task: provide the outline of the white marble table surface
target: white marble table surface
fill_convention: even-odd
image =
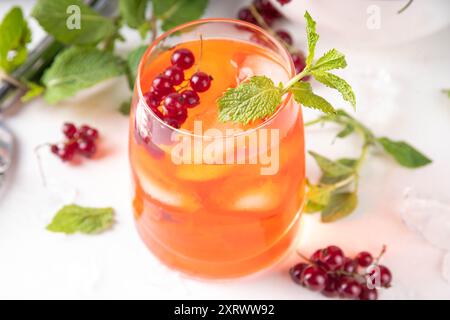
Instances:
[[[0,298],[61,298],[214,299],[323,299],[321,295],[294,285],[286,274],[286,269],[298,259],[294,254],[265,273],[245,279],[215,282],[192,280],[166,268],[153,257],[140,240],[135,229],[130,207],[130,188],[127,153],[127,118],[114,111],[127,94],[126,81],[121,79],[111,81],[90,92],[57,106],[51,106],[39,99],[25,106],[4,120],[15,133],[17,145],[13,166],[0,197]],[[366,249],[377,253],[383,243],[389,247],[383,262],[393,271],[393,288],[381,292],[381,299],[450,299],[450,284],[444,276],[450,277],[450,258],[447,254],[446,270],[442,261],[450,245],[442,238],[430,239],[430,229],[425,237],[408,227],[401,218],[405,210],[423,210],[425,215],[432,212],[442,220],[434,226],[450,229],[449,210],[445,203],[450,203],[450,100],[440,90],[450,87],[450,29],[446,28],[429,36],[385,48],[361,48],[357,45],[342,47],[332,38],[318,48],[337,47],[347,54],[350,67],[344,73],[358,94],[358,110],[356,115],[378,134],[410,141],[434,160],[432,165],[413,171],[401,168],[379,153],[372,153],[362,171],[359,206],[356,213],[347,219],[331,224],[321,224],[318,216],[305,216],[302,221],[302,231],[299,235],[299,248],[306,253],[331,243],[339,245],[351,254]],[[42,186],[34,150],[37,145],[58,139],[60,125],[68,120],[78,123],[89,123],[100,129],[103,136],[101,158],[76,166],[68,166],[43,151],[42,158],[44,169],[50,183],[48,189]],[[45,226],[59,207],[72,201],[89,206],[111,206],[115,208],[117,222],[112,230],[97,236],[68,236],[46,232]],[[334,133],[332,129],[308,129],[306,135],[307,147],[330,156],[349,155],[357,152],[358,138],[332,143]],[[233,16],[241,1],[212,1],[206,16]],[[14,4],[23,5],[28,13],[34,1],[2,0],[0,4],[0,17]],[[303,25],[294,22],[285,26],[295,34],[298,46],[302,46]],[[307,173],[313,179],[318,176],[318,170],[312,160],[307,158]],[[138,38],[132,35],[122,50],[138,44]],[[33,23],[33,31],[37,39],[42,33]],[[310,112],[305,112],[305,119],[315,115]],[[330,99],[338,102],[337,94]],[[447,216],[439,215],[446,210]]]

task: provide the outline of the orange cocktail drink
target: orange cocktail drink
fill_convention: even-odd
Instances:
[[[294,242],[304,198],[305,166],[303,123],[301,110],[287,94],[275,113],[267,119],[244,125],[219,121],[217,99],[227,90],[254,75],[266,75],[276,83],[289,80],[294,74],[292,63],[288,54],[274,39],[255,26],[231,20],[202,20],[180,27],[158,39],[145,53],[139,68],[131,114],[129,150],[134,187],[133,208],[138,230],[145,243],[160,260],[174,268],[196,276],[218,278],[242,276],[262,269],[280,258]],[[186,80],[199,69],[213,77],[210,89],[199,94],[201,103],[190,111],[180,128],[171,127],[147,105],[144,95],[151,90],[152,80],[170,66],[172,53],[179,48],[189,49],[195,56],[196,64],[184,73]],[[181,91],[186,84],[182,83],[174,88]]]

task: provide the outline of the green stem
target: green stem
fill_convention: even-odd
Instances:
[[[317,118],[317,119],[306,122],[304,124],[305,127],[311,126],[316,124],[319,123],[326,121],[327,120],[323,118],[325,117],[321,117]]]
[[[291,87],[300,80],[309,74],[310,71],[308,67],[305,67],[305,69],[291,79],[285,84],[283,86],[282,94],[283,94],[287,93],[290,87]]]

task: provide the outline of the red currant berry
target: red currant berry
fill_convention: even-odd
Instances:
[[[389,287],[392,281],[392,275],[389,269],[383,265],[379,265],[380,271],[380,283],[382,287]]]
[[[253,0],[253,4],[261,15],[265,15],[270,16],[273,18],[278,18],[282,17],[281,13],[274,7],[270,1],[271,0]]]
[[[98,130],[86,125],[82,125],[79,131],[80,135],[84,138],[86,139],[93,140],[97,139],[99,135]]]
[[[51,152],[58,156],[64,162],[72,160],[75,154],[76,149],[75,147],[74,149],[73,144],[68,144],[52,145],[51,148]]]
[[[186,90],[181,93],[181,94],[185,102],[187,108],[192,108],[198,105],[199,105],[200,101],[199,95],[194,91],[190,90]]]
[[[255,18],[249,8],[243,8],[239,10],[238,15],[238,19],[240,20],[254,24],[257,24],[257,20]]]
[[[319,249],[317,250],[312,254],[310,258],[311,262],[316,263],[314,264],[320,263],[320,257],[322,249]]]
[[[177,120],[179,119],[168,117],[164,117],[163,121],[170,126],[175,128],[178,129],[181,127],[181,123]]]
[[[302,53],[296,52],[298,53],[294,53],[291,55],[295,68],[297,74],[300,73],[304,69],[306,65],[305,58]]]
[[[362,292],[362,288],[360,284],[355,280],[351,278],[340,282],[338,289],[340,296],[351,299],[357,299],[361,293]]]
[[[167,76],[163,75],[159,75],[153,80],[152,85],[154,91],[158,92],[159,95],[163,96],[173,91],[173,86],[170,80]]]
[[[190,83],[193,90],[197,92],[203,92],[207,91],[210,87],[212,78],[210,76],[203,72],[200,71],[193,74],[190,80]]]
[[[282,5],[284,5],[291,2],[291,0],[276,0]]]
[[[344,255],[342,251],[339,247],[335,246],[329,246],[323,250],[322,251],[320,256],[320,260],[327,268],[328,269],[333,271],[341,267],[344,263]]]
[[[309,266],[305,268],[303,272],[301,281],[305,286],[311,290],[316,291],[322,291],[325,287],[327,279],[327,275],[325,271],[320,268],[316,266]]]
[[[309,265],[305,263],[299,263],[290,268],[289,273],[293,281],[298,284],[302,284],[302,282],[301,281],[303,272]]]
[[[345,256],[343,265],[341,266],[341,270],[347,273],[353,273],[356,271],[357,265],[357,264],[354,260],[347,257],[346,258]]]
[[[276,34],[282,41],[289,45],[291,45],[293,44],[293,40],[291,35],[290,34],[290,33],[285,30],[280,29],[280,30],[277,31]]]
[[[184,74],[183,69],[177,66],[173,66],[168,68],[164,71],[164,75],[168,77],[173,85],[179,85],[183,82],[185,77]]]
[[[368,287],[363,287],[359,297],[360,300],[377,300],[378,298],[378,293],[376,289],[375,288],[371,289],[367,288]]]
[[[63,130],[62,128],[63,133],[68,139],[72,139],[78,131],[76,127],[73,123],[71,123],[67,122],[63,124]]]
[[[355,258],[359,266],[363,267],[367,267],[372,264],[373,260],[373,259],[372,255],[369,252],[363,251],[359,253],[358,254]]]
[[[179,67],[184,70],[191,68],[195,62],[195,58],[193,54],[190,50],[185,48],[182,48],[177,50],[172,54],[171,59],[172,65],[178,66]]]
[[[338,296],[337,285],[338,284],[337,277],[329,274],[327,278],[326,284],[324,289],[320,292],[324,295],[328,297],[334,297]]]
[[[81,138],[77,140],[77,149],[83,156],[87,157],[91,157],[95,154],[96,150],[96,146],[94,141],[90,139],[87,139]]]
[[[181,94],[177,93],[170,93],[164,100],[164,110],[169,117],[176,117],[185,113],[186,113],[186,107],[184,99]]]
[[[161,97],[159,95],[156,91],[150,91],[144,94],[144,98],[148,106],[153,110],[157,109],[159,106],[161,101]]]

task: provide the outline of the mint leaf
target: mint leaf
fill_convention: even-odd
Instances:
[[[26,21],[23,16],[22,10],[18,7],[13,7],[4,17],[0,25],[0,69],[1,69],[8,73],[18,67],[26,60],[27,52],[26,44],[31,41],[31,34]]]
[[[306,204],[303,210],[304,213],[313,213],[318,212],[324,209],[325,207],[325,206],[315,203],[307,199]]]
[[[147,49],[147,46],[140,46],[129,53],[127,57],[127,61],[128,73],[127,73],[129,85],[131,89],[133,89],[135,80],[137,76],[137,70],[141,59],[143,55]]]
[[[308,46],[308,55],[306,61],[306,65],[307,67],[311,66],[312,62],[313,62],[315,53],[315,49],[319,36],[316,32],[316,23],[312,18],[308,12],[306,11],[304,15],[304,16],[306,20],[306,27]]]
[[[126,23],[130,28],[136,29],[140,28],[146,21],[146,11],[148,0],[119,0],[119,8],[120,12]]]
[[[275,86],[272,80],[264,76],[253,76],[250,80],[243,83],[236,88],[229,88],[218,101],[219,107],[219,120],[223,122],[230,121],[246,124],[257,119],[262,119],[274,113],[276,109],[281,103],[282,95],[280,89]]]
[[[329,201],[331,193],[332,190],[329,187],[325,186],[314,185],[308,184],[308,191],[306,195],[306,198],[313,203],[317,205],[319,205],[326,206]]]
[[[341,94],[344,100],[350,102],[354,109],[356,108],[356,100],[355,95],[350,85],[343,79],[333,74],[327,72],[321,71],[312,71],[312,74],[316,80],[331,88],[338,90]]]
[[[355,209],[358,201],[356,193],[352,192],[346,193],[335,193],[331,195],[330,200],[327,206],[323,210],[321,214],[321,221],[326,223],[335,221],[343,218],[347,216],[352,213]]]
[[[316,162],[324,174],[325,174],[332,177],[339,177],[352,174],[354,173],[354,169],[343,164],[338,162],[333,161],[312,151],[307,152],[312,156],[313,156]]]
[[[49,69],[45,73],[42,80],[46,87],[45,98],[49,103],[55,103],[63,99],[73,96],[79,91],[107,79],[118,76],[124,73],[124,67],[121,59],[108,52],[102,51],[95,48],[82,48],[72,47],[59,54]]]
[[[54,232],[59,232],[67,234],[72,234],[77,232],[87,234],[95,234],[104,231],[112,226],[114,213],[112,208],[94,208],[82,207],[75,205],[67,205],[58,211],[52,221],[47,227],[47,230]]]
[[[345,68],[347,65],[344,55],[335,49],[331,49],[320,58],[317,61],[312,68],[312,70],[322,71],[326,71],[334,69]]]
[[[344,138],[348,136],[354,132],[354,126],[350,124],[347,124],[337,135],[338,138]]]
[[[432,161],[416,149],[407,143],[403,141],[394,141],[386,137],[382,137],[377,139],[377,140],[383,147],[386,152],[393,156],[396,161],[401,165],[405,167],[411,168],[415,168],[423,166],[428,164],[432,162]]]
[[[115,34],[116,28],[112,20],[102,16],[85,4],[80,0],[38,0],[32,11],[32,16],[36,18],[42,27],[59,41],[65,44],[76,45],[90,45],[95,44]],[[77,6],[80,10],[80,28],[73,27],[73,22],[77,20],[76,13],[68,12],[68,7]]]
[[[203,15],[206,8],[208,4],[208,0],[152,0],[153,8],[153,13],[158,19],[162,20],[162,30],[166,31],[175,27],[181,24],[194,20],[199,19]]]
[[[21,97],[21,101],[25,103],[30,101],[36,97],[40,96],[44,91],[45,89],[46,88],[36,83],[29,81],[25,83],[27,85],[28,89],[25,95]]]
[[[295,101],[296,101],[306,107],[307,107],[319,110],[325,113],[332,114],[336,111],[331,104],[323,98],[313,93],[312,90],[311,83],[301,81],[294,84],[289,90],[293,94]]]
[[[350,177],[355,174],[357,159],[341,158],[334,162],[347,167],[350,169],[352,169],[350,173],[345,174],[337,176],[328,173],[324,173],[319,180],[320,184],[325,185],[334,185],[347,179]],[[343,186],[343,187],[347,187],[349,185],[353,182],[353,180],[349,180],[348,185]]]

